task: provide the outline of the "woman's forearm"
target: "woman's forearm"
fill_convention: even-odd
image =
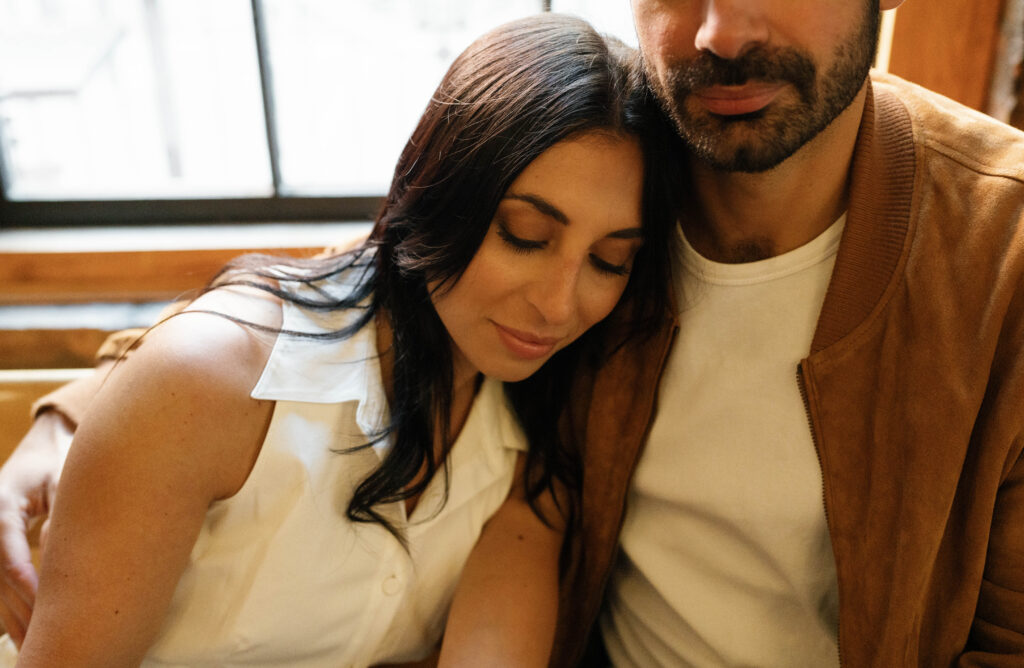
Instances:
[[[558,559],[563,537],[562,531],[545,525],[522,496],[521,485],[517,480],[509,497],[485,527],[467,563],[460,580],[446,626],[439,663],[440,667],[485,666],[526,668],[547,666],[553,640],[558,608]]]

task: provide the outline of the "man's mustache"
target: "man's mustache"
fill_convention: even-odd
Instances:
[[[810,97],[813,93],[816,76],[816,66],[811,58],[798,50],[790,48],[780,48],[774,49],[754,48],[733,59],[725,59],[708,52],[702,52],[689,61],[677,63],[671,68],[670,80],[673,88],[678,91],[682,88],[690,91],[715,86],[739,86],[751,81],[787,82],[792,84],[803,97]]]

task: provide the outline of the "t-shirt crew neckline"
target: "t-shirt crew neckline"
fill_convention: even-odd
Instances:
[[[789,276],[833,257],[837,251],[846,222],[845,211],[838,219],[819,235],[804,245],[782,254],[762,260],[744,263],[722,263],[711,260],[699,254],[692,246],[681,229],[679,233],[682,251],[682,267],[703,282],[721,285],[745,285],[768,282]]]

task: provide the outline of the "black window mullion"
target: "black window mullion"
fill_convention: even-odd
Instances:
[[[6,160],[7,156],[6,146],[4,138],[6,127],[3,115],[0,113],[0,203],[5,202],[8,196],[7,191],[11,184],[10,175],[13,171],[13,165],[8,165]],[[0,219],[0,224],[2,224],[2,219]],[[1,103],[3,98],[0,98]]]
[[[3,148],[3,126],[2,117],[0,117],[0,203],[4,202],[7,198],[7,188],[9,183],[5,157],[5,152]],[[2,226],[2,220],[0,220],[0,226]]]
[[[276,115],[271,67],[269,61],[269,51],[266,22],[261,0],[251,0],[255,41],[261,88],[268,153],[272,178],[273,192],[273,197],[280,197],[282,193],[282,182],[280,164],[279,144],[277,132]]]

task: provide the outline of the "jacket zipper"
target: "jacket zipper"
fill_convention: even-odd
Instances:
[[[805,411],[809,429],[822,477],[822,495],[821,500],[827,527],[833,551],[833,559],[836,563],[837,581],[837,607],[839,602],[838,581],[838,565],[835,555],[835,550],[832,541],[832,527],[825,496],[825,472],[822,459],[819,440],[812,417],[807,389],[803,362],[799,362],[797,366],[797,383]],[[836,625],[837,656],[839,667],[843,665],[841,646],[840,625],[841,616],[837,608]]]

